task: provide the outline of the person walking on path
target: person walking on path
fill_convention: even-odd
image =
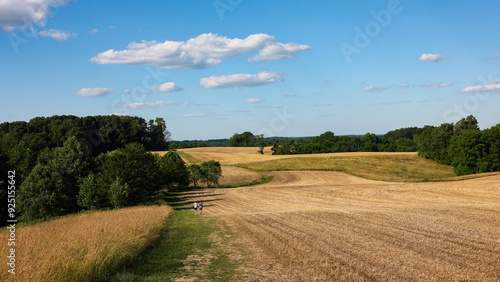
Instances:
[[[194,212],[196,216],[197,214],[198,204],[195,199],[194,204]]]
[[[199,211],[199,215],[202,215],[203,204],[201,201],[198,205]]]

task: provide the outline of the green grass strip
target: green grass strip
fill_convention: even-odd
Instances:
[[[237,266],[229,260],[228,255],[220,246],[216,246],[211,242],[210,235],[214,232],[228,232],[226,228],[221,229],[218,218],[195,215],[192,209],[181,202],[182,192],[169,192],[165,200],[176,210],[175,215],[171,217],[161,235],[161,239],[151,248],[141,255],[130,264],[129,268],[115,275],[112,281],[169,281],[175,278],[184,277],[195,277],[197,281],[226,281],[235,275]],[[196,261],[189,262],[186,268],[185,263],[189,255],[205,255],[210,252],[209,261],[202,266],[196,265]]]

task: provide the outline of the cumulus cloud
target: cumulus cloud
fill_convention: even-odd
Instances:
[[[149,103],[145,102],[143,103],[136,102],[138,103],[120,104],[115,105],[115,107],[120,108],[140,109],[152,108],[164,106],[173,106],[178,105],[178,103],[171,101],[157,101],[155,102]]]
[[[43,37],[49,37],[61,42],[62,41],[64,41],[71,37],[75,37],[77,35],[76,34],[64,31],[52,29],[48,30],[44,30],[39,32],[39,35]]]
[[[175,84],[174,82],[166,82],[168,83],[164,83],[158,86],[155,86],[151,89],[155,92],[164,92],[162,93],[170,92],[174,92],[183,90],[183,88],[176,85]]]
[[[88,97],[99,97],[108,95],[114,90],[111,88],[101,88],[97,87],[99,88],[84,88],[78,91],[77,94],[81,96]]]
[[[213,76],[206,78],[202,78],[200,81],[200,85],[207,89],[226,88],[232,88],[237,89],[253,87],[259,86],[276,82],[280,82],[284,80],[284,73],[274,72],[267,72],[263,71],[265,72],[260,72],[255,75],[247,74],[239,74],[225,75]]]
[[[444,55],[438,54],[424,53],[424,55],[423,53],[419,59],[420,61],[437,62],[442,61],[445,57]]]
[[[379,86],[377,87],[373,85],[369,86],[363,88],[364,91],[379,92],[386,90],[391,88],[392,87],[387,87]]]
[[[90,59],[91,63],[104,64],[154,65],[168,69],[200,69],[212,67],[219,65],[223,60],[251,52],[258,51],[260,52],[248,61],[280,59],[287,59],[292,58],[303,49],[305,45],[300,45],[296,43],[291,43],[283,44],[275,41],[275,37],[265,34],[256,34],[250,35],[244,39],[223,37],[216,34],[206,33],[190,39],[187,41],[167,41],[163,42],[151,41],[133,42],[128,45],[126,50],[117,51],[112,49],[105,51]]]
[[[36,24],[44,28],[47,16],[53,16],[51,8],[65,5],[68,2],[65,0],[0,0],[0,32],[10,32],[16,29],[23,29],[33,24]]]
[[[488,84],[490,85],[471,86],[469,86],[463,89],[462,92],[465,93],[475,93],[479,94],[486,93],[500,93],[500,84]]]
[[[290,43],[284,44],[276,42],[270,42],[253,57],[248,59],[249,62],[256,61],[272,60],[283,59],[290,59],[295,57],[298,53],[302,52],[311,48],[310,46],[294,43]]]
[[[257,99],[251,98],[244,101],[247,103],[259,103],[263,102],[263,99]]]
[[[433,83],[429,84],[425,84],[419,86],[421,87],[432,88],[439,88],[444,87],[453,86],[453,84],[445,83]]]

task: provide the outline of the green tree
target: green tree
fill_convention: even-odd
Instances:
[[[203,179],[203,172],[201,166],[197,164],[191,164],[188,168],[190,172],[190,179],[193,184],[193,186],[197,187],[197,182]]]
[[[152,200],[152,198],[161,188],[161,178],[159,174],[159,168],[155,156],[145,150],[143,145],[136,143],[131,143],[120,149],[115,150],[102,155],[98,158],[101,168],[104,183],[109,190],[112,183],[120,179],[119,183],[115,183],[116,186],[128,184],[128,191],[124,205],[129,206],[146,203]]]
[[[130,193],[132,192],[129,185],[125,181],[125,183],[118,177],[111,183],[109,191],[109,197],[111,205],[115,208],[120,208],[128,206],[130,202]]]
[[[79,188],[79,192],[77,196],[78,204],[82,208],[91,210],[96,209],[100,209],[104,208],[109,207],[110,203],[108,191],[105,184],[102,179],[102,174],[95,175],[94,173],[90,173],[87,177],[83,178],[80,182]]]
[[[248,131],[240,134],[235,133],[230,139],[229,142],[229,146],[232,147],[252,147],[256,146],[256,140],[255,135]]]
[[[418,155],[422,157],[436,161],[443,164],[451,164],[451,160],[448,149],[451,137],[453,136],[453,124],[445,123],[438,127],[432,127],[428,126],[422,133],[418,138],[417,143]]]
[[[158,160],[159,166],[160,176],[162,180],[162,183],[167,185],[167,186],[171,187],[175,184],[182,186],[187,186],[190,182],[190,174],[188,169],[186,165],[182,159],[177,152],[173,151],[169,151]]]
[[[455,175],[463,175],[481,172],[485,172],[481,167],[482,158],[485,154],[487,147],[483,139],[482,133],[478,130],[466,130],[462,135],[454,136],[451,140],[449,148],[449,155],[452,156],[452,160],[451,164],[454,168]]]
[[[28,221],[38,219],[45,219],[70,213],[75,211],[75,205],[72,194],[67,191],[66,186],[63,179],[59,177],[58,172],[49,164],[37,164],[25,181],[21,184],[18,195],[16,200],[19,205],[19,210],[22,215],[20,219]]]
[[[218,185],[219,181],[219,179],[222,175],[222,169],[220,164],[218,161],[210,160],[211,161],[202,162],[201,167],[203,173],[203,177],[207,184],[207,187],[211,187],[211,184]]]
[[[466,130],[479,130],[478,123],[477,119],[474,116],[470,115],[465,118],[463,118],[456,123],[455,124],[453,130],[453,135],[459,135],[463,134]]]

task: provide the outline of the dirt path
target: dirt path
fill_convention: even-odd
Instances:
[[[216,189],[206,190],[206,215],[224,218],[233,231],[245,233],[255,245],[255,257],[267,256],[275,260],[290,279],[295,280],[367,279],[382,280],[467,280],[499,281],[500,272],[500,175],[458,182],[418,183],[397,183],[372,181],[337,172],[290,171],[286,172],[272,172],[275,179],[266,185],[228,189]]]

